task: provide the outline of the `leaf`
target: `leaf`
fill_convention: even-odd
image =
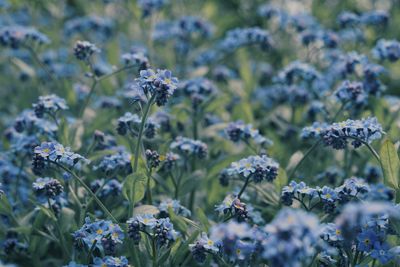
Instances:
[[[168,210],[170,219],[176,229],[183,234],[186,234],[187,228],[188,228],[187,223],[182,219],[185,218],[177,215],[176,215],[172,209],[173,208],[169,208]]]
[[[280,192],[283,187],[287,185],[288,181],[288,178],[285,170],[281,168],[278,169],[278,174],[275,180],[274,179],[274,183],[278,192]]]
[[[131,205],[133,205],[143,199],[143,198],[145,194],[147,178],[145,174],[141,172],[138,172],[127,176],[123,185],[122,192],[123,196],[133,204]]]
[[[4,195],[0,197],[0,214],[7,215],[11,214],[12,212],[12,208],[9,202],[6,197],[6,195],[5,197]]]
[[[65,207],[61,209],[61,217],[59,220],[61,229],[63,232],[67,232],[72,228],[74,227],[75,223],[75,211],[69,208]]]
[[[381,148],[380,153],[381,162],[383,170],[384,179],[384,183],[389,186],[396,189],[399,189],[398,178],[400,166],[399,158],[396,149],[394,145],[391,141],[387,140],[385,140]]]
[[[205,232],[208,232],[209,227],[211,226],[209,221],[206,215],[202,209],[201,208],[197,208],[196,211],[197,217],[201,223],[204,228]]]
[[[176,250],[176,254],[174,249],[173,253],[174,263],[177,263],[173,266],[178,266],[178,265],[183,259],[188,252],[188,248],[189,244],[195,243],[194,242],[201,232],[197,230],[190,235],[186,241],[181,244],[180,248]]]

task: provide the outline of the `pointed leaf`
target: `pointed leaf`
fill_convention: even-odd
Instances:
[[[400,166],[399,158],[396,149],[394,145],[391,141],[387,140],[383,142],[383,144],[380,151],[380,156],[382,164],[384,179],[384,183],[389,186],[393,188],[398,189],[399,187],[398,181],[399,177],[398,178]]]

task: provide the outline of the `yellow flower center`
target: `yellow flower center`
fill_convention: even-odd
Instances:
[[[210,247],[211,246],[215,243],[211,240],[208,240],[207,243]]]
[[[101,229],[99,229],[95,232],[100,235],[101,234],[103,233],[103,230]]]

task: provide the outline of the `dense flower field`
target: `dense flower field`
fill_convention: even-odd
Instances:
[[[400,6],[398,1],[382,0],[315,1],[307,0],[265,1],[171,0],[42,0],[0,0],[0,128],[2,133],[0,147],[0,266],[66,266],[70,267],[183,266],[353,267],[400,266],[400,162],[398,157],[400,117],[400,41]]]

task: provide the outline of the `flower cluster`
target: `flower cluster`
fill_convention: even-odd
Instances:
[[[139,4],[138,5],[142,11],[142,16],[145,17],[151,16],[153,13],[163,8],[168,2],[168,0],[139,0],[137,4]]]
[[[277,177],[278,172],[279,164],[272,159],[265,155],[260,156],[251,156],[240,160],[236,162],[231,163],[231,166],[227,169],[227,173],[231,176],[235,176],[244,177],[248,179],[251,178],[254,182],[258,183],[264,180],[271,182]]]
[[[80,60],[88,62],[91,57],[94,53],[97,53],[101,51],[93,44],[87,41],[77,41],[74,47],[74,54],[77,59]]]
[[[345,207],[342,213],[336,218],[335,222],[326,225],[321,233],[321,238],[339,251],[341,248],[354,249],[359,253],[368,255],[373,259],[377,260],[382,264],[386,264],[399,254],[394,247],[392,249],[387,241],[388,236],[392,234],[389,225],[389,219],[398,220],[400,215],[399,210],[389,204],[380,202],[364,202],[366,203],[349,204]],[[341,261],[345,261],[343,254],[339,254]]]
[[[170,149],[175,150],[182,155],[187,157],[188,156],[195,156],[201,159],[206,157],[208,152],[208,148],[206,144],[198,140],[195,140],[180,136],[179,136],[170,144]]]
[[[363,88],[363,84],[360,82],[351,82],[347,80],[346,80],[339,86],[335,92],[335,95],[339,101],[340,101],[344,104],[351,103],[358,106],[362,105],[361,106],[366,104],[368,96],[365,92]]]
[[[262,253],[262,257],[266,258],[275,266],[302,266],[301,262],[309,263],[312,257],[317,251],[319,244],[319,235],[321,228],[318,218],[314,215],[298,210],[284,209],[279,212],[271,223],[265,226],[265,232],[267,233],[267,237],[264,243],[262,244],[264,249]]]
[[[363,143],[368,144],[375,140],[380,139],[384,133],[381,126],[375,117],[369,117],[369,118],[358,120],[347,120],[342,122],[330,124],[322,123],[314,123],[312,126],[303,128],[301,135],[304,138],[321,138],[326,146],[330,146],[335,149],[344,149],[348,143],[348,139],[352,139],[351,145],[355,148],[360,147]]]
[[[222,204],[216,206],[216,211],[218,211],[221,213],[225,214],[229,214],[236,218],[240,222],[247,220],[249,215],[248,216],[248,211],[245,203],[241,202],[240,199],[231,195],[227,195],[223,201]]]
[[[170,209],[177,215],[179,215],[185,217],[190,217],[191,213],[191,211],[185,207],[181,205],[179,200],[167,199],[164,200],[159,203],[158,208],[161,214],[168,214]]]
[[[49,198],[53,198],[59,195],[63,192],[63,187],[59,181],[55,179],[46,177],[44,178],[39,178],[33,183],[33,187],[34,189],[38,195],[44,195],[48,197]]]
[[[254,127],[250,124],[246,124],[242,121],[237,121],[229,124],[228,126],[225,130],[226,135],[228,136],[231,141],[236,142],[243,141],[247,143],[250,139],[254,141],[255,143],[259,144],[263,144],[272,145],[272,141],[264,137],[260,134],[258,129],[252,128]]]
[[[38,102],[33,104],[33,106],[35,114],[38,118],[42,118],[45,113],[50,115],[51,116],[55,116],[56,113],[61,110],[65,110],[69,108],[68,107],[65,100],[53,94],[52,95],[42,96],[39,97]]]
[[[36,146],[34,149],[33,164],[33,170],[37,173],[41,172],[45,166],[45,161],[56,163],[61,163],[65,164],[69,166],[74,166],[78,163],[81,162],[85,163],[89,163],[90,161],[78,154],[71,151],[69,147],[65,147],[57,142],[43,142],[40,146]]]
[[[397,61],[400,57],[400,44],[398,41],[394,40],[388,40],[380,39],[373,50],[373,53],[375,57],[381,60],[388,60],[392,62],[393,62]]]
[[[74,240],[76,245],[80,248],[86,248],[90,250],[93,247],[103,251],[108,254],[113,254],[116,248],[116,244],[123,244],[124,234],[122,230],[118,225],[113,223],[110,221],[100,220],[92,222],[88,216],[85,220],[85,224],[78,230],[73,233]]]
[[[168,245],[172,242],[177,238],[179,234],[175,231],[172,223],[171,223],[169,218],[165,218],[155,219],[154,215],[148,214],[143,215],[138,215],[132,218],[127,221],[128,227],[128,232],[130,239],[131,237],[136,244],[140,243],[141,237],[140,232],[144,232],[151,235],[159,247],[166,245]]]
[[[97,165],[93,166],[93,170],[99,170],[104,173],[108,176],[110,176],[118,174],[126,175],[131,173],[132,172],[131,161],[131,156],[128,152],[122,151],[117,151],[119,152],[103,157],[101,160]]]
[[[129,267],[128,260],[126,257],[122,256],[123,257],[117,257],[107,256],[103,258],[96,257],[93,261],[93,267],[105,267],[103,266],[110,267]]]
[[[5,26],[0,29],[0,44],[5,47],[8,47],[13,49],[17,49],[24,46],[30,46],[33,44],[46,44],[50,42],[49,38],[47,36],[33,28],[29,27],[19,26]]]
[[[171,71],[167,70],[157,70],[157,72],[151,69],[149,69],[140,71],[140,77],[138,81],[142,87],[146,95],[149,92],[155,101],[158,106],[162,106],[166,104],[168,100],[173,94],[177,87],[178,81],[176,77],[173,77]]]
[[[126,112],[123,116],[118,119],[118,123],[117,130],[118,134],[122,135],[126,135],[128,131],[129,132],[137,137],[139,130],[142,121],[137,114],[133,114],[129,112]],[[157,129],[161,127],[160,126],[154,118],[150,117],[149,117],[145,123],[144,126],[144,133],[146,137],[150,139],[155,137]]]
[[[313,188],[308,186],[303,182],[298,183],[294,181],[291,181],[288,186],[282,187],[281,200],[284,205],[291,206],[294,200],[299,201],[308,211],[308,209],[312,210],[313,208],[320,207],[327,213],[335,213],[338,206],[342,206],[351,201],[367,200],[384,201],[393,199],[393,194],[390,189],[381,184],[370,186],[362,178],[352,177],[344,181],[343,184],[335,188],[327,186]],[[306,203],[310,203],[307,206]]]

